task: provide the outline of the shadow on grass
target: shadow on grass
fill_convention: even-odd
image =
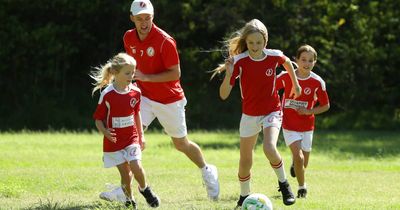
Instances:
[[[400,133],[388,131],[317,131],[314,132],[313,145],[313,151],[318,152],[325,152],[335,154],[341,153],[357,157],[376,157],[381,158],[400,155]],[[192,139],[203,149],[210,149],[214,150],[223,149],[239,149],[239,136],[232,137],[232,133],[227,132],[225,139],[220,141],[216,140],[207,142],[207,141]],[[286,147],[281,131],[278,142],[278,148]],[[262,135],[260,132],[256,147],[259,147],[262,143]],[[220,138],[224,138],[223,134]],[[349,157],[344,155],[344,158]]]
[[[92,204],[80,204],[69,202],[62,202],[54,201],[50,199],[48,199],[44,201],[41,200],[36,204],[33,206],[28,208],[24,208],[24,210],[83,210],[83,209],[87,210],[98,209],[98,210],[103,209],[127,209],[124,204],[105,202],[99,202],[99,201]]]
[[[385,157],[396,156],[400,154],[400,134],[395,132],[375,131],[344,131],[340,132],[324,131],[314,133],[313,147],[315,151],[322,152],[343,153],[350,154],[355,156],[364,157],[379,157],[383,158]]]

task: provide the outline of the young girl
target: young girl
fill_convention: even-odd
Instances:
[[[145,142],[139,109],[141,92],[138,88],[131,83],[136,69],[136,62],[134,58],[124,53],[119,53],[110,60],[103,66],[96,68],[97,71],[93,72],[91,76],[96,82],[92,93],[105,87],[101,92],[100,98],[94,116],[96,126],[100,132],[104,134],[103,143],[103,160],[105,168],[116,166],[119,171],[121,178],[121,185],[125,195],[125,203],[127,206],[131,205],[136,209],[136,204],[132,195],[131,186],[131,172],[139,185],[139,190],[151,207],[159,207],[159,198],[152,191],[146,182],[145,172],[141,164],[141,151],[144,147]],[[110,197],[100,193],[100,198],[107,198]]]
[[[240,160],[238,174],[240,185],[240,196],[236,206],[241,206],[244,200],[250,193],[250,186],[251,170],[253,158],[253,152],[259,132],[263,129],[263,151],[278,178],[279,190],[282,194],[283,202],[286,205],[291,205],[295,203],[295,199],[287,180],[282,159],[276,147],[278,137],[282,118],[279,97],[275,88],[276,72],[276,67],[282,65],[289,73],[294,85],[289,95],[297,97],[300,95],[301,89],[297,81],[291,61],[279,50],[266,49],[268,38],[268,33],[264,24],[257,19],[253,19],[237,32],[227,42],[230,58],[226,60],[224,65],[222,65],[215,70],[216,73],[226,70],[225,77],[220,87],[220,98],[225,99],[229,96],[237,78],[240,78],[240,85],[242,101],[242,115],[240,123]]]
[[[293,158],[293,163],[290,171],[293,177],[297,176],[297,179],[299,186],[297,198],[305,198],[307,194],[307,190],[305,180],[305,168],[307,167],[311,150],[314,126],[315,115],[325,112],[330,108],[328,94],[327,94],[324,80],[316,74],[311,72],[317,60],[317,53],[314,48],[308,45],[303,45],[297,50],[296,61],[298,69],[295,73],[301,86],[303,91],[300,97],[295,99],[288,94],[292,87],[292,82],[288,73],[289,72],[283,72],[277,76],[277,90],[284,88],[284,95],[282,100],[283,106],[283,133],[286,144],[290,147]],[[319,105],[315,106],[318,101]]]

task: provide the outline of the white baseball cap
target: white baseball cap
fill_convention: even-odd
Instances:
[[[150,14],[153,15],[154,13],[154,9],[150,1],[148,0],[134,0],[131,5],[131,10],[130,8],[132,15],[146,14]]]

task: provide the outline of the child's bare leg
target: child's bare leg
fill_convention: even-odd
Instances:
[[[121,178],[121,186],[126,196],[129,200],[132,200],[131,181],[132,174],[128,161],[117,166],[118,170],[119,170]]]

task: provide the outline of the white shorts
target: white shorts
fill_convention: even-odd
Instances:
[[[257,134],[261,131],[262,127],[263,129],[269,127],[276,127],[280,129],[282,122],[282,112],[280,111],[275,111],[267,115],[257,116],[251,116],[244,114],[242,114],[239,133],[240,133],[240,137],[249,137]]]
[[[135,160],[141,160],[142,152],[139,144],[132,144],[118,151],[112,152],[105,152],[103,153],[103,157],[104,167],[107,168],[113,167],[121,164],[125,162],[129,162]]]
[[[147,128],[156,117],[160,123],[163,127],[166,133],[170,136],[176,138],[181,138],[187,136],[187,131],[185,115],[185,107],[187,103],[186,98],[172,103],[166,104],[159,103],[147,98],[142,96],[141,99],[140,109],[142,121],[142,124]]]
[[[283,133],[286,145],[288,146],[292,144],[293,142],[301,140],[301,148],[303,151],[310,152],[312,149],[313,131],[300,132],[283,129]]]

